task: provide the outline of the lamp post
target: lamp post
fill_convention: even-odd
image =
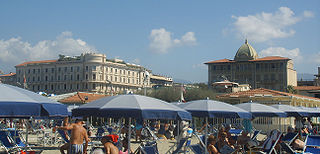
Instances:
[[[146,97],[146,94],[147,82],[150,74],[149,73],[146,69],[145,71],[145,75],[144,78],[145,76],[144,81],[144,94]]]

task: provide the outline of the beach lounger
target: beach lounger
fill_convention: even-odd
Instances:
[[[255,153],[261,153],[268,154],[275,153],[277,154],[277,150],[276,152],[275,147],[279,142],[282,134],[279,130],[272,130],[270,133],[270,134],[264,142],[262,146],[263,147],[258,147],[259,151],[257,151],[257,148],[253,149],[254,150],[250,149],[250,151],[255,151]]]
[[[167,150],[166,154],[174,154],[181,153],[185,153],[189,152],[186,150],[189,148],[191,141],[189,138],[183,138],[179,140],[180,141],[174,144],[174,145],[170,147],[168,151]],[[172,151],[175,146],[177,148],[172,152],[170,151]]]
[[[320,153],[320,136],[316,135],[308,135],[306,138],[305,142],[305,146],[303,150],[305,154],[306,153]]]
[[[286,135],[281,138],[281,141],[285,142],[289,145],[291,145],[296,138],[297,138],[299,134],[297,133],[287,133]]]
[[[0,130],[0,139],[2,147],[4,148],[7,153],[13,152],[17,150],[17,146],[15,144],[13,140],[10,136],[9,132],[5,130]]]
[[[257,136],[261,133],[261,130],[255,130],[252,137],[251,136],[251,140],[256,140]]]

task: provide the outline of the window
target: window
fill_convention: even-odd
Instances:
[[[86,80],[88,80],[88,74],[86,74]]]
[[[93,74],[92,78],[94,79],[92,80],[96,80],[96,74]]]
[[[77,84],[76,88],[79,89],[79,84]]]
[[[92,70],[95,71],[96,71],[97,67],[96,66],[92,66]]]
[[[87,72],[89,67],[87,66],[86,66],[86,70]]]
[[[77,67],[77,72],[81,71],[80,70],[80,67],[78,65]]]
[[[52,84],[51,86],[51,90],[54,90],[54,86]]]
[[[71,83],[70,86],[70,90],[74,89],[73,88]]]
[[[59,67],[58,70],[58,72],[61,72],[61,67]]]
[[[28,74],[30,74],[30,69],[28,69]]]
[[[36,69],[33,69],[33,73],[37,72],[36,71]]]
[[[49,89],[48,88],[47,84],[46,86],[45,84],[45,90]]]
[[[35,77],[33,77],[32,79],[33,83],[35,81]]]
[[[64,70],[66,73],[68,68],[66,66],[65,68],[64,66]]]
[[[64,80],[67,80],[67,75],[64,75]]]
[[[51,75],[51,81],[55,80],[54,79],[53,75],[52,77]]]
[[[77,80],[80,80],[80,76],[81,75],[77,74]]]
[[[73,72],[73,67],[70,67],[70,71]]]
[[[38,81],[40,81],[40,76],[38,76]]]
[[[73,75],[70,75],[70,80],[73,80]]]
[[[38,73],[40,73],[40,69],[38,69]]]
[[[52,68],[51,71],[51,73],[54,73],[54,68]]]
[[[48,81],[48,76],[45,76],[45,81]]]
[[[45,70],[46,74],[48,72],[48,68],[46,68]]]
[[[67,85],[65,83],[64,85],[64,90],[68,89],[67,88]]]
[[[58,81],[60,81],[60,75],[58,75]]]
[[[92,89],[96,89],[96,84],[92,84]]]

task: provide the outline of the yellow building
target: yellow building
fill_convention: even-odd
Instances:
[[[257,53],[253,47],[246,40],[244,44],[239,48],[233,60],[227,59],[222,59],[208,62],[204,63],[208,65],[208,85],[212,86],[213,83],[227,79],[230,81],[239,83],[240,84],[249,84],[253,89],[260,88],[264,88],[276,90],[285,91],[288,85],[297,86],[297,75],[294,69],[293,64],[293,60],[284,57],[274,56],[259,58]]]

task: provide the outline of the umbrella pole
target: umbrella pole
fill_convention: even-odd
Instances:
[[[205,153],[208,153],[207,148],[207,136],[208,132],[207,134],[208,130],[208,117],[205,117],[206,126],[205,129]]]
[[[129,154],[131,153],[130,146],[131,132],[131,117],[129,117],[129,119],[128,126],[129,124],[128,128],[129,126],[128,131],[128,149],[127,149]]]
[[[176,139],[178,139],[180,131],[180,122],[181,121],[177,120],[177,135]]]

